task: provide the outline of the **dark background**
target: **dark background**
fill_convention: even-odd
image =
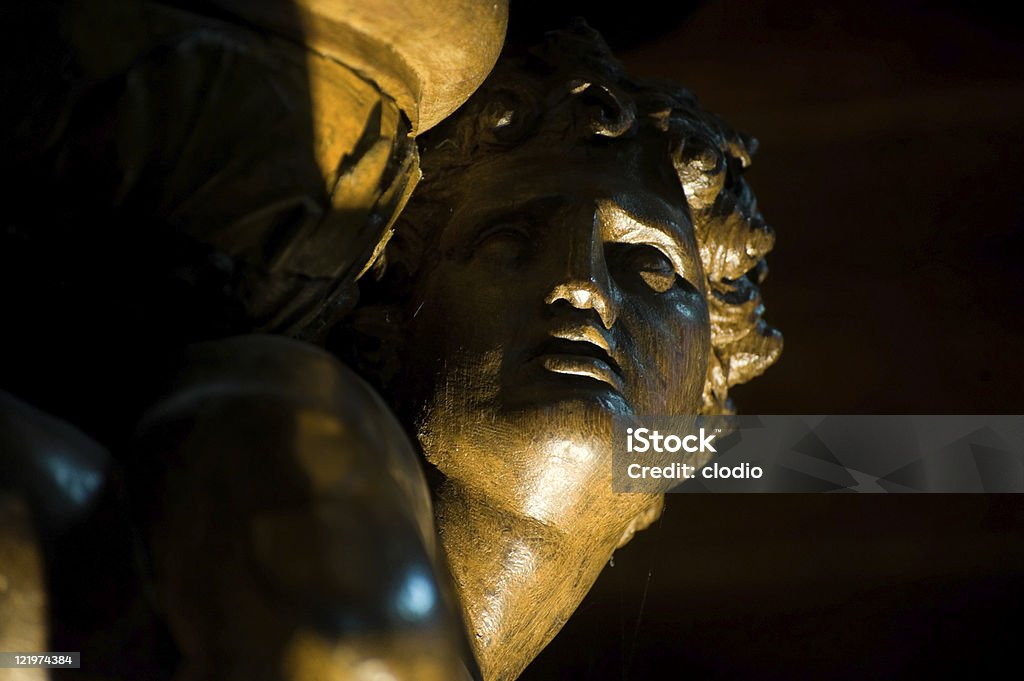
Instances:
[[[711,0],[702,3],[631,0],[600,11],[595,2],[512,0],[510,42],[514,51],[581,14],[602,32],[636,75],[667,77],[694,89],[706,106],[763,142],[750,176],[765,214],[779,234],[766,287],[767,319],[784,332],[787,349],[766,375],[732,393],[744,413],[1023,413],[1024,204],[1017,189],[1024,174],[1024,49],[1014,11],[991,2]],[[672,495],[661,520],[619,553],[561,634],[525,673],[523,679],[888,678],[1011,676],[1017,667],[1024,588],[1024,505],[1018,496],[852,495]]]
[[[764,293],[768,320],[785,334],[783,358],[762,377],[732,392],[742,413],[969,414],[1024,412],[1024,203],[1019,188],[1024,175],[1024,32],[1010,9],[986,2],[717,0],[677,3],[634,1],[601,11],[588,2],[512,2],[510,36],[513,51],[580,14],[599,30],[636,75],[669,78],[694,90],[706,107],[762,141],[749,177],[765,216],[779,235]],[[1024,586],[1024,504],[1015,496],[761,495],[719,496],[670,495],[663,519],[619,552],[570,623],[522,677],[528,681],[545,679],[746,678],[903,678],[988,674],[1016,668]]]

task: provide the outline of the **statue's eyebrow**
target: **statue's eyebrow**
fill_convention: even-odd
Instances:
[[[527,196],[524,200],[514,196],[498,204],[481,203],[468,205],[458,213],[459,221],[463,223],[464,227],[456,238],[463,239],[472,238],[481,231],[503,221],[510,221],[518,219],[535,220],[539,221],[563,205],[567,201],[567,197],[560,193]]]
[[[597,215],[605,231],[606,241],[649,245],[660,250],[669,258],[678,274],[699,288],[703,290],[703,276],[702,269],[693,248],[689,248],[681,231],[683,226],[648,220],[632,214],[615,200],[605,199],[598,202]]]
[[[515,215],[524,215],[531,217],[545,214],[562,206],[568,199],[561,192],[529,196],[524,199],[513,197],[501,204],[488,206],[482,210],[473,212],[477,217],[483,217],[489,220]]]

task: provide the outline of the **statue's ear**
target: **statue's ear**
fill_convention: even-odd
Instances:
[[[371,304],[359,307],[335,330],[330,341],[330,349],[384,394],[388,394],[399,372],[405,333],[405,315],[402,307],[396,304]]]

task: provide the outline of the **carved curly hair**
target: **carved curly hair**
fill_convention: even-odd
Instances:
[[[451,118],[421,138],[423,178],[396,226],[394,236],[375,265],[379,279],[386,272],[408,281],[437,257],[435,243],[449,214],[460,173],[483,157],[520,145],[543,133],[559,139],[604,144],[641,135],[664,135],[666,156],[684,189],[707,281],[712,347],[701,412],[708,415],[735,413],[727,389],[761,374],[782,352],[782,335],[764,321],[760,287],[768,271],[764,259],[774,244],[774,233],[762,217],[743,174],[756,148],[756,141],[729,128],[718,117],[700,109],[693,94],[673,84],[629,78],[598,33],[579,20],[566,30],[553,32],[523,59],[502,60],[478,92]]]

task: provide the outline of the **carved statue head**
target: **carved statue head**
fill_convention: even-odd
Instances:
[[[479,91],[454,116],[422,138],[422,178],[377,268],[385,300],[401,303],[396,317],[392,307],[385,326],[402,325],[404,336],[398,369],[386,391],[417,435],[426,457],[444,476],[436,516],[486,677],[513,678],[552,636],[581,599],[612,552],[659,514],[661,497],[611,493],[610,437],[612,417],[731,412],[727,389],[762,372],[781,352],[781,336],[763,322],[759,289],[774,234],[761,217],[743,176],[756,144],[698,107],[694,96],[676,86],[630,79],[596,33],[581,23],[555,34],[523,60],[501,62]],[[536,613],[536,598],[545,598],[544,617]]]
[[[554,298],[570,304],[587,299],[602,324],[624,312],[623,326],[631,322],[621,304],[647,289],[618,282],[612,270],[629,265],[652,291],[669,283],[649,270],[661,255],[677,276],[668,295],[697,292],[704,299],[711,333],[706,360],[686,356],[687,380],[699,363],[707,366],[696,405],[688,384],[673,402],[704,414],[733,413],[727,389],[759,375],[780,356],[782,336],[764,322],[759,287],[767,273],[764,257],[774,245],[774,234],[761,215],[743,174],[756,150],[757,141],[730,128],[716,116],[700,109],[693,94],[671,83],[643,81],[629,77],[597,33],[580,23],[568,31],[555,32],[523,60],[503,61],[471,100],[436,130],[421,139],[423,177],[379,265],[406,298],[414,324],[431,302],[425,283],[449,260],[484,245],[482,255],[501,254],[494,267],[517,268],[528,244],[546,253],[551,248],[537,239],[536,227],[568,237],[574,220],[607,228],[604,270],[590,273],[587,289]],[[491,315],[515,315],[515,290],[503,284],[501,300],[489,301]],[[590,215],[567,215],[572,193],[589,202]],[[468,229],[481,240],[456,251],[456,231]],[[459,323],[452,308],[440,315],[446,327]],[[518,286],[525,286],[530,275],[525,270],[512,277]],[[670,347],[697,341],[679,336]],[[460,291],[460,299],[478,298],[474,291]],[[677,253],[665,252],[669,241],[677,245]],[[642,395],[634,407],[648,406]],[[628,243],[652,249],[619,247]]]

